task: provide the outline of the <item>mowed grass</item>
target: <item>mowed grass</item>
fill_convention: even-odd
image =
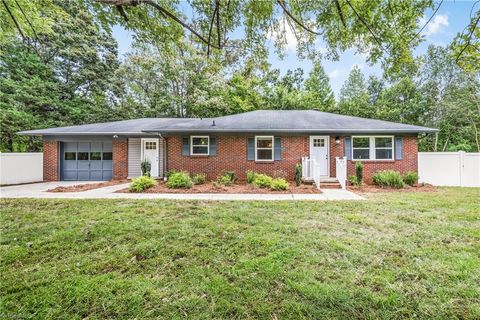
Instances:
[[[394,193],[373,195],[369,201],[359,202],[223,202],[124,200],[1,200],[1,218],[0,313],[2,317],[95,319],[112,318],[189,318],[193,319],[224,318],[252,319],[345,318],[389,319],[410,318],[436,319],[451,318],[479,319],[480,313],[480,189],[447,188],[435,193]]]

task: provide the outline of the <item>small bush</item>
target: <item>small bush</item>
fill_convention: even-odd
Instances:
[[[188,173],[183,171],[179,172],[171,173],[168,178],[166,185],[169,188],[175,188],[173,189],[182,188],[191,188],[192,186],[192,181]]]
[[[254,181],[253,180],[253,185],[260,188],[270,188],[272,184],[272,180],[273,180],[271,177],[264,174],[257,174]]]
[[[297,186],[300,186],[302,179],[302,164],[298,163],[297,163],[295,167],[295,174],[294,179]]]
[[[373,176],[373,183],[382,187],[388,187],[395,188],[399,189],[404,187],[404,183],[402,177],[398,171],[388,170],[383,170],[385,171],[380,171],[376,172]]]
[[[358,186],[361,184],[358,181],[357,176],[353,175],[350,175],[348,178],[349,183],[353,186]]]
[[[271,189],[274,190],[278,191],[282,190],[286,190],[289,188],[289,184],[285,179],[281,178],[275,178],[277,179],[273,179],[271,183]]]
[[[403,177],[403,180],[405,184],[412,186],[418,183],[418,180],[419,178],[417,173],[413,171],[408,171],[410,172],[406,172]]]
[[[359,162],[356,162],[356,173],[357,185],[361,185],[363,182],[363,165],[361,161],[357,161]]]
[[[252,184],[254,181],[257,175],[257,174],[253,171],[250,170],[246,172],[246,176],[247,182],[248,184]]]
[[[156,185],[157,183],[154,179],[148,176],[141,176],[133,179],[130,185],[129,190],[132,192],[143,192],[143,191]]]
[[[143,160],[141,163],[141,168],[142,176],[146,176],[150,177],[151,175],[151,164],[149,160]]]
[[[178,173],[176,172],[180,172],[182,171],[174,170],[170,170],[168,172],[167,170],[165,177],[166,175],[167,180],[172,174]]]
[[[217,178],[216,183],[220,185],[228,186],[233,185],[237,178],[235,172],[231,171],[225,171]]]
[[[198,173],[194,175],[193,174],[192,181],[194,185],[200,185],[205,183],[206,181],[206,174],[204,173]]]

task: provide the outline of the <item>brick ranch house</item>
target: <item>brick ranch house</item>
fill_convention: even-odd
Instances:
[[[417,138],[419,133],[430,133],[438,130],[424,127],[377,120],[333,114],[311,110],[302,111],[286,110],[282,111],[261,110],[228,116],[202,119],[184,118],[148,118],[19,132],[25,135],[43,136],[44,145],[44,181],[71,180],[105,180],[130,178],[141,175],[141,159],[148,159],[152,165],[152,177],[164,177],[168,170],[183,170],[193,173],[206,173],[209,179],[215,179],[223,170],[235,171],[240,179],[244,179],[247,170],[293,179],[295,166],[304,156],[316,160],[322,178],[336,177],[335,166],[336,157],[347,157],[347,175],[355,174],[355,161],[361,160],[364,165],[364,177],[367,182],[371,182],[372,175],[376,170],[392,169],[402,172],[417,171]]]

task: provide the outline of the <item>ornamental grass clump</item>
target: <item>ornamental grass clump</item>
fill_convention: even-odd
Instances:
[[[404,183],[401,175],[398,171],[390,170],[383,170],[385,171],[380,171],[376,172],[373,176],[373,183],[379,186],[383,187],[387,187],[399,189],[404,187]]]
[[[150,188],[156,185],[157,183],[154,179],[149,176],[141,176],[133,179],[129,187],[129,191],[132,192],[142,192],[149,188]]]
[[[179,172],[175,172],[170,174],[167,181],[166,186],[169,188],[176,189],[185,188],[187,189],[192,187],[193,182],[188,173],[189,172],[181,171]]]

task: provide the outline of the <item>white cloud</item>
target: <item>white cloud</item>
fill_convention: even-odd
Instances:
[[[440,32],[449,25],[448,16],[447,14],[439,14],[434,17],[426,26],[422,33],[427,36],[439,33]],[[420,19],[420,25],[422,26],[426,23],[427,19],[425,16]]]

